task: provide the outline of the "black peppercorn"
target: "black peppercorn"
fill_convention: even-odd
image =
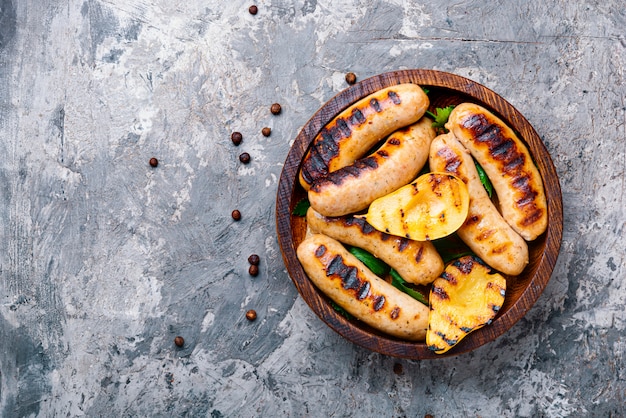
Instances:
[[[248,257],[248,262],[252,265],[259,265],[260,261],[260,257],[256,254],[253,254]]]
[[[239,210],[233,210],[231,214],[232,218],[236,221],[239,221],[241,218],[241,214]]]
[[[241,144],[243,137],[241,133],[239,132],[233,132],[231,135],[231,140],[233,143],[233,144],[237,146]]]
[[[248,310],[246,313],[246,317],[249,321],[253,321],[257,318],[257,314],[255,310]]]
[[[264,127],[261,132],[263,136],[268,137],[271,135],[271,128],[267,127]]]
[[[348,84],[352,85],[356,83],[356,79],[357,79],[355,74],[351,72],[350,72],[346,74],[345,79]]]
[[[253,5],[249,7],[249,13],[253,15],[256,15],[258,12],[258,7],[255,5]]]
[[[249,154],[245,152],[239,156],[239,160],[244,164],[248,164],[250,162],[251,158]]]
[[[254,277],[255,277],[259,274],[259,270],[258,265],[251,265],[249,268],[249,274]]]
[[[184,338],[180,336],[176,336],[174,340],[175,345],[178,347],[183,347],[184,345]]]
[[[277,115],[281,113],[282,109],[281,105],[278,103],[274,103],[273,105],[272,103],[270,110],[272,114]]]
[[[393,367],[393,372],[398,375],[401,375],[403,372],[403,367],[401,363],[395,363]]]
[[[149,162],[150,166],[155,167],[159,166],[158,165],[158,160],[154,157],[149,160]]]

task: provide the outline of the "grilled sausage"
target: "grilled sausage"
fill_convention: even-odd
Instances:
[[[338,241],[321,234],[315,234],[302,241],[297,250],[297,256],[309,278],[323,293],[348,312],[372,327],[392,336],[407,340],[415,341],[424,340],[428,323],[429,308],[373,274],[368,268],[345,249]]]
[[[435,135],[431,119],[423,117],[418,122],[393,133],[379,149],[367,157],[358,160],[353,164],[341,168],[314,182],[308,192],[308,197],[312,207],[317,211],[327,216],[340,216],[366,209],[371,202],[407,184],[414,179],[427,161],[430,144]]]
[[[316,212],[313,208],[309,208],[306,217],[308,226],[311,232],[324,234],[344,244],[364,249],[380,259],[397,271],[404,280],[411,283],[424,285],[430,283],[440,275],[444,267],[443,261],[431,242],[421,242],[391,235],[376,230],[363,219],[351,216],[337,217],[326,217]]]
[[[434,171],[448,172],[459,178],[467,185],[470,198],[468,215],[464,223],[457,231],[457,235],[484,261],[493,268],[503,273],[511,275],[517,275],[521,273],[529,261],[528,247],[524,239],[511,228],[502,217],[492,202],[480,180],[472,157],[465,147],[455,138],[452,132],[435,138],[431,145],[429,160],[430,168]]]
[[[532,241],[547,229],[547,203],[540,174],[532,159],[528,150],[512,129],[496,116],[481,106],[470,103],[464,103],[457,106],[451,113],[446,126],[469,151],[481,165],[490,179],[497,194],[502,215],[512,228],[528,241]]]
[[[412,84],[402,84],[382,89],[360,100],[346,109],[325,126],[315,138],[301,165],[300,182],[304,189],[308,190],[313,182],[342,167],[349,165],[362,156],[379,141],[398,129],[409,125],[417,121],[422,117],[429,105],[429,99],[420,86]]]

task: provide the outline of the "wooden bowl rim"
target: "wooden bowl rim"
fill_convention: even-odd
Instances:
[[[319,318],[335,331],[348,340],[365,348],[385,355],[411,359],[431,359],[449,357],[470,351],[496,339],[510,329],[532,307],[547,285],[555,265],[561,245],[563,216],[561,191],[555,167],[546,147],[532,126],[518,110],[492,90],[472,80],[452,73],[425,69],[410,69],[383,73],[366,79],[340,92],[320,107],[299,132],[287,155],[279,181],[276,202],[276,221],[279,246],[288,272],[300,295]],[[315,135],[340,112],[358,100],[380,89],[401,83],[414,83],[426,88],[443,88],[471,97],[477,103],[483,105],[497,114],[517,132],[524,132],[523,139],[527,145],[543,179],[548,205],[548,226],[545,235],[544,250],[540,257],[535,274],[520,296],[504,314],[500,315],[490,324],[471,333],[452,349],[443,354],[437,354],[428,349],[424,341],[419,343],[398,340],[391,337],[372,333],[355,325],[329,306],[324,297],[309,279],[297,259],[292,230],[292,209],[295,203],[292,199],[298,183],[297,177],[300,164]]]

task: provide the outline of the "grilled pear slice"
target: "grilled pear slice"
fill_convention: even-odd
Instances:
[[[439,354],[447,352],[471,332],[491,323],[504,303],[506,288],[506,281],[503,276],[495,272],[481,260],[474,256],[464,256],[449,264],[440,277],[433,282],[429,300],[430,307],[428,328],[426,336],[426,342],[429,349]]]
[[[463,181],[449,173],[431,172],[421,176],[411,183],[395,191],[372,202],[365,217],[368,223],[378,230],[386,233],[419,241],[430,241],[450,235],[458,229],[464,222],[467,216],[469,207],[469,193],[467,187]]]

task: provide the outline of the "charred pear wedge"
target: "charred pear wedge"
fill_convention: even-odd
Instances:
[[[430,350],[438,354],[443,354],[453,347],[469,333],[490,323],[499,311],[504,301],[506,289],[506,281],[503,276],[495,272],[477,257],[473,256],[464,256],[448,265],[442,275],[433,282],[430,294],[430,302],[429,323],[426,338],[426,343]]]
[[[467,216],[469,205],[469,195],[467,187],[463,181],[449,173],[431,172],[421,176],[411,183],[395,191],[372,202],[365,217],[368,223],[380,231],[418,241],[428,241],[448,236],[457,230],[464,222]]]

